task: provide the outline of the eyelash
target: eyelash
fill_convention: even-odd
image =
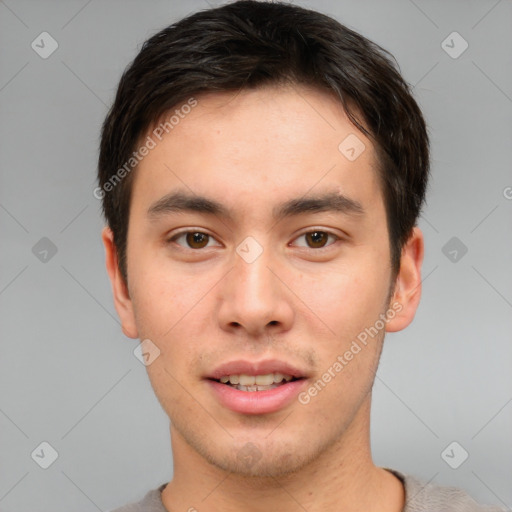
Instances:
[[[303,233],[302,233],[295,238],[294,241],[301,237],[315,232],[319,233],[323,233],[327,235],[328,239],[330,237],[334,238],[334,242],[319,248],[299,246],[302,248],[309,249],[319,252],[326,250],[337,242],[342,238],[335,234],[330,231],[323,229],[312,229]],[[167,243],[176,243],[176,240],[185,235],[193,233],[198,233],[204,235],[213,239],[216,239],[211,234],[198,230],[185,230],[175,234],[171,237],[166,240]],[[208,247],[197,249],[188,247],[184,247],[179,244],[176,244],[183,249],[198,252]]]

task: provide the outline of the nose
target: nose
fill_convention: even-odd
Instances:
[[[272,255],[270,250],[266,249],[252,262],[247,261],[238,254],[234,254],[234,266],[223,282],[221,305],[219,311],[219,321],[222,329],[233,332],[238,330],[255,337],[270,333],[282,332],[290,329],[294,318],[294,311],[292,305],[293,294],[287,287],[287,279],[277,261]]]

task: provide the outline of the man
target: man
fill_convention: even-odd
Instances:
[[[142,340],[151,385],[170,420],[174,470],[172,481],[149,492],[140,503],[117,509],[127,511],[376,511],[498,510],[477,505],[465,492],[421,483],[414,478],[373,464],[369,439],[371,394],[385,333],[402,330],[412,322],[420,300],[423,236],[416,224],[425,196],[429,172],[429,143],[424,119],[405,82],[382,49],[327,16],[292,5],[244,0],[189,16],[150,38],[122,77],[113,106],[104,122],[100,152],[98,197],[102,197],[108,226],[103,231],[107,268],[112,284],[115,304],[125,335]]]

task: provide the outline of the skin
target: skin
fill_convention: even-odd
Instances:
[[[111,230],[103,229],[107,268],[112,284],[115,305],[126,337],[152,340],[162,353],[147,369],[153,389],[170,420],[174,473],[161,498],[168,511],[269,511],[400,511],[405,504],[402,483],[391,473],[374,465],[371,457],[369,427],[371,391],[385,333],[402,330],[413,320],[420,299],[424,236],[416,226],[402,253],[400,273],[392,279],[387,226],[383,198],[375,169],[376,159],[372,143],[351,124],[338,101],[327,93],[298,86],[198,95],[198,105],[141,161],[134,177],[127,246],[128,286],[120,275]],[[379,332],[306,406],[296,401],[275,413],[256,415],[235,413],[219,404],[203,376],[222,363],[236,359],[259,360],[274,358],[284,360],[309,373],[309,386],[318,380],[364,329],[374,325],[394,302],[402,308]],[[328,191],[339,192],[362,203],[365,215],[348,215],[338,212],[308,212],[276,222],[271,208],[289,199]],[[168,213],[151,219],[147,211],[155,201],[178,189],[219,201],[232,211],[232,219],[195,212]],[[364,142],[366,148],[356,160],[350,162],[337,147],[351,132]],[[235,250],[247,236],[253,236],[264,250],[254,262],[248,264]],[[183,228],[212,235],[190,247],[185,237],[167,241]],[[249,441],[261,456],[253,465],[243,465],[237,455]],[[320,230],[337,235],[315,244],[305,233]]]

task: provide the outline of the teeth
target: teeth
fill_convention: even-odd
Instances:
[[[292,377],[287,375],[287,376],[281,373],[274,373],[274,382],[280,383],[283,379],[289,380],[291,380]],[[288,378],[289,376],[289,379]]]
[[[243,391],[253,392],[258,391],[264,391],[279,387],[279,384],[273,384],[269,385],[258,385],[246,386],[240,385],[232,386],[236,389]]]
[[[256,381],[256,377],[243,374],[242,373],[239,377],[239,384],[245,386],[250,386],[254,385]],[[231,381],[232,376],[230,376],[230,380],[233,384],[237,384],[236,383]]]
[[[264,374],[266,375],[250,376],[245,374],[224,376],[220,378],[220,382],[225,384],[229,383],[233,385],[238,385],[246,387],[265,386],[269,386],[273,384],[280,384],[284,379],[287,383],[293,378],[292,376],[279,373]]]
[[[259,386],[266,386],[270,385],[274,383],[274,374],[268,374],[266,375],[259,375],[255,377],[255,384]],[[243,384],[242,381],[241,384]]]

